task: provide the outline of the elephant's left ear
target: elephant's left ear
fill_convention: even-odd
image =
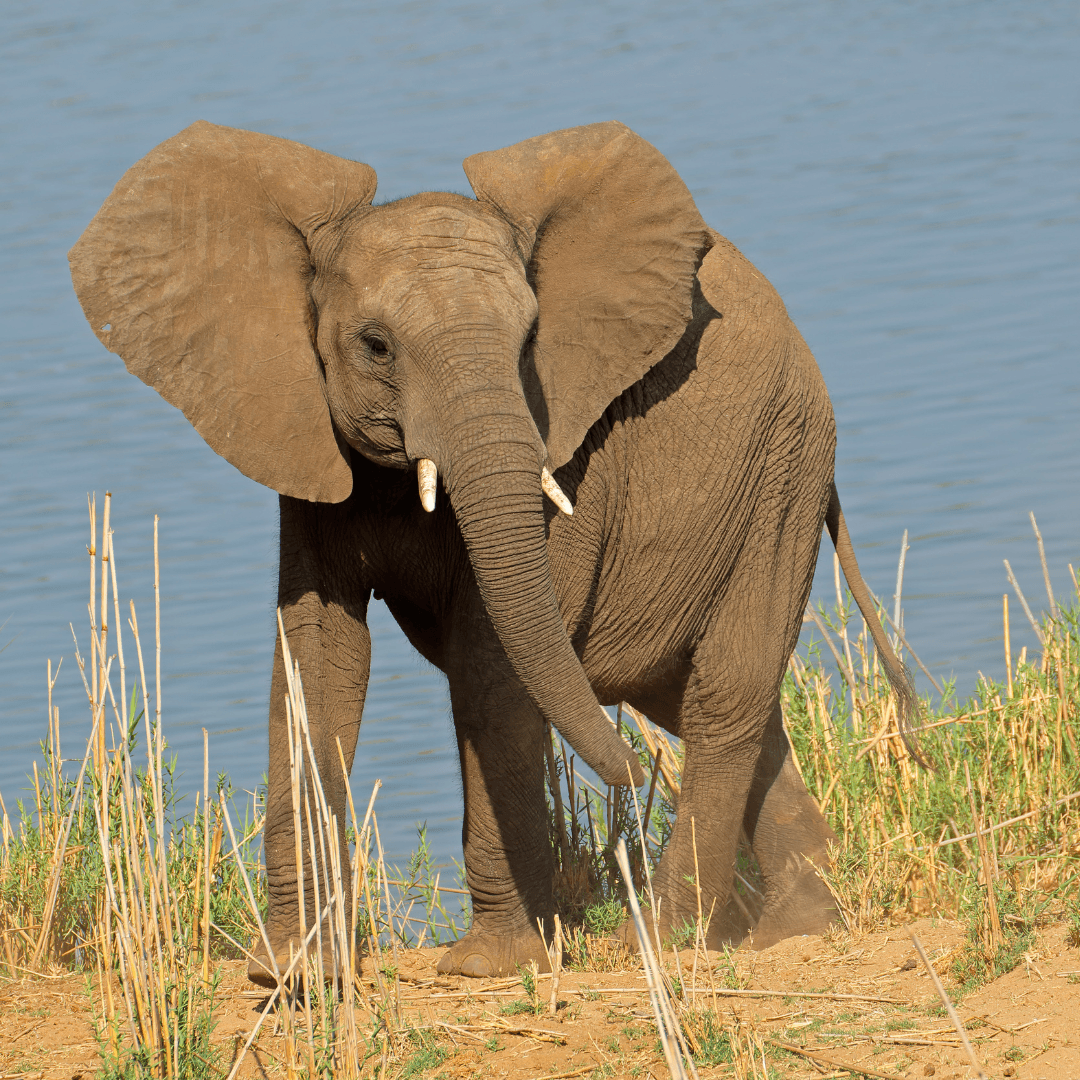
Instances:
[[[675,346],[690,319],[694,273],[709,244],[706,227],[687,188],[672,166],[654,147],[618,121],[563,130],[464,160],[464,169],[479,201],[494,208],[513,225],[539,305],[535,360],[536,383],[525,388],[553,469],[568,461],[605,408]]]

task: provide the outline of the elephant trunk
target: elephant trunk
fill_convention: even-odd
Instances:
[[[449,430],[447,461],[439,463],[488,615],[514,670],[545,718],[558,729],[584,761],[592,767],[606,784],[627,784],[629,766],[635,785],[644,781],[636,755],[605,718],[567,634],[551,581],[547,552],[545,516],[541,490],[542,444],[520,393],[507,392],[509,411],[476,415],[476,402],[460,401],[450,415],[461,417]]]

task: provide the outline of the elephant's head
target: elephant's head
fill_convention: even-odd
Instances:
[[[200,122],[159,146],[127,172],[70,254],[74,283],[86,315],[103,343],[188,417],[210,446],[250,477],[292,497],[336,503],[353,490],[347,446],[382,465],[441,474],[493,624],[519,676],[543,712],[608,783],[626,782],[628,761],[640,783],[638,762],[604,719],[566,634],[548,572],[541,475],[566,463],[609,403],[675,346],[690,317],[694,273],[708,242],[706,229],[684,184],[660,153],[615,121],[564,131],[467,159],[464,167],[478,198],[428,193],[374,208],[375,176],[371,169],[288,141]]]

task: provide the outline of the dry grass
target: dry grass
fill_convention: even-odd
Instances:
[[[466,897],[458,883],[444,885],[431,860],[424,837],[404,870],[386,867],[374,811],[378,787],[356,804],[349,789],[346,830],[335,820],[314,767],[300,672],[286,649],[298,866],[315,866],[314,921],[242,1039],[228,1046],[213,1036],[221,1008],[218,973],[224,958],[243,956],[262,932],[261,807],[257,800],[240,813],[227,786],[211,789],[206,746],[203,790],[189,819],[178,819],[162,733],[159,695],[152,692],[133,604],[123,633],[107,496],[99,523],[91,503],[89,647],[76,653],[94,723],[81,768],[73,778],[61,769],[59,712],[53,706],[51,665],[43,767],[34,764],[35,802],[13,819],[1,804],[0,967],[11,978],[76,969],[91,973],[102,1071],[105,1076],[207,1079],[251,1074],[254,1064],[291,1077],[457,1076],[463,1046],[495,1054],[510,1036],[555,1050],[577,1015],[560,995],[572,986],[583,1002],[631,992],[624,982],[642,979],[641,958],[611,940],[627,915],[628,882],[636,895],[648,896],[650,873],[668,837],[679,794],[681,751],[677,743],[625,705],[617,724],[638,748],[650,784],[639,795],[629,789],[597,789],[576,768],[574,756],[556,737],[548,757],[552,843],[561,923],[549,983],[535,972],[485,985],[482,993],[410,971],[408,946],[455,938],[467,923]],[[1050,609],[1040,622],[1041,654],[1030,660],[1023,651],[1014,662],[1008,645],[1008,599],[1004,606],[1006,677],[1002,685],[981,681],[976,697],[960,706],[948,692],[935,707],[926,701],[919,735],[934,772],[917,769],[898,734],[895,705],[864,626],[852,627],[849,601],[838,591],[836,608],[813,614],[818,633],[827,635],[835,672],[813,644],[794,657],[783,690],[784,715],[803,779],[841,838],[825,869],[846,926],[832,935],[831,947],[839,958],[886,927],[921,916],[961,918],[968,938],[937,957],[935,966],[963,993],[1008,970],[1029,950],[1040,915],[1055,911],[1080,941],[1080,907],[1074,885],[1080,871],[1080,754],[1075,739],[1080,663],[1076,660],[1077,607],[1061,607],[1049,596]],[[642,1008],[652,1001],[656,1025],[631,1011],[625,1030],[637,1033],[605,1048],[594,1042],[593,1067],[565,1068],[564,1075],[674,1074],[764,1077],[809,1066],[781,1049],[777,1030],[734,1010],[749,976],[743,959],[705,950],[704,911],[674,950],[647,925],[649,991],[635,983]],[[738,868],[738,898],[751,913],[761,904],[753,858],[744,846]],[[160,686],[160,620],[156,618],[153,686]],[[590,990],[588,981],[615,980],[621,990]],[[476,1003],[506,999],[497,1014]],[[349,906],[341,882],[352,880]]]
[[[981,678],[975,697],[960,706],[948,691],[936,707],[926,702],[919,735],[934,772],[916,768],[897,731],[895,707],[863,628],[854,642],[848,639],[846,610],[838,604],[830,625],[851,658],[854,677],[836,689],[816,658],[793,657],[784,692],[785,718],[807,785],[840,837],[829,878],[849,932],[858,933],[921,915],[942,915],[972,922],[972,953],[955,973],[970,985],[1010,968],[1037,914],[1049,907],[1076,916],[1076,883],[1080,868],[1080,759],[1074,730],[1080,690],[1077,607],[1059,607],[1050,593],[1050,613],[1034,624],[1041,642],[1041,653],[1030,660],[1023,649],[1014,664],[1009,646],[1008,596],[1002,601],[1006,677],[1003,685]]]

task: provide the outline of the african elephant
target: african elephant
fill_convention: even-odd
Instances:
[[[725,906],[740,825],[750,839],[768,888],[755,944],[825,928],[834,913],[831,896],[807,861],[824,864],[831,831],[793,766],[780,716],[779,691],[807,601],[824,521],[903,703],[910,691],[860,579],[833,482],[835,422],[819,369],[775,291],[732,244],[705,225],[683,181],[656,149],[617,121],[569,129],[468,158],[463,165],[476,197],[430,192],[375,206],[372,169],[286,140],[199,122],[157,147],[127,172],[71,252],[72,279],[87,317],[103,344],[186,415],[215,452],[280,495],[279,603],[292,652],[303,673],[319,768],[340,823],[346,821],[337,739],[351,769],[369,674],[368,597],[382,597],[414,646],[448,677],[464,791],[463,853],[473,908],[471,929],[440,960],[440,972],[505,975],[531,959],[547,964],[536,918],[551,924],[553,870],[544,791],[544,720],[550,721],[606,783],[642,782],[641,766],[598,706],[627,700],[684,742],[685,762],[677,824],[654,881],[668,926],[696,912],[690,822],[694,822],[704,906]],[[284,707],[285,679],[279,640],[271,686],[266,853],[271,945],[283,967],[299,925]],[[264,954],[248,970],[255,982],[268,980]]]

